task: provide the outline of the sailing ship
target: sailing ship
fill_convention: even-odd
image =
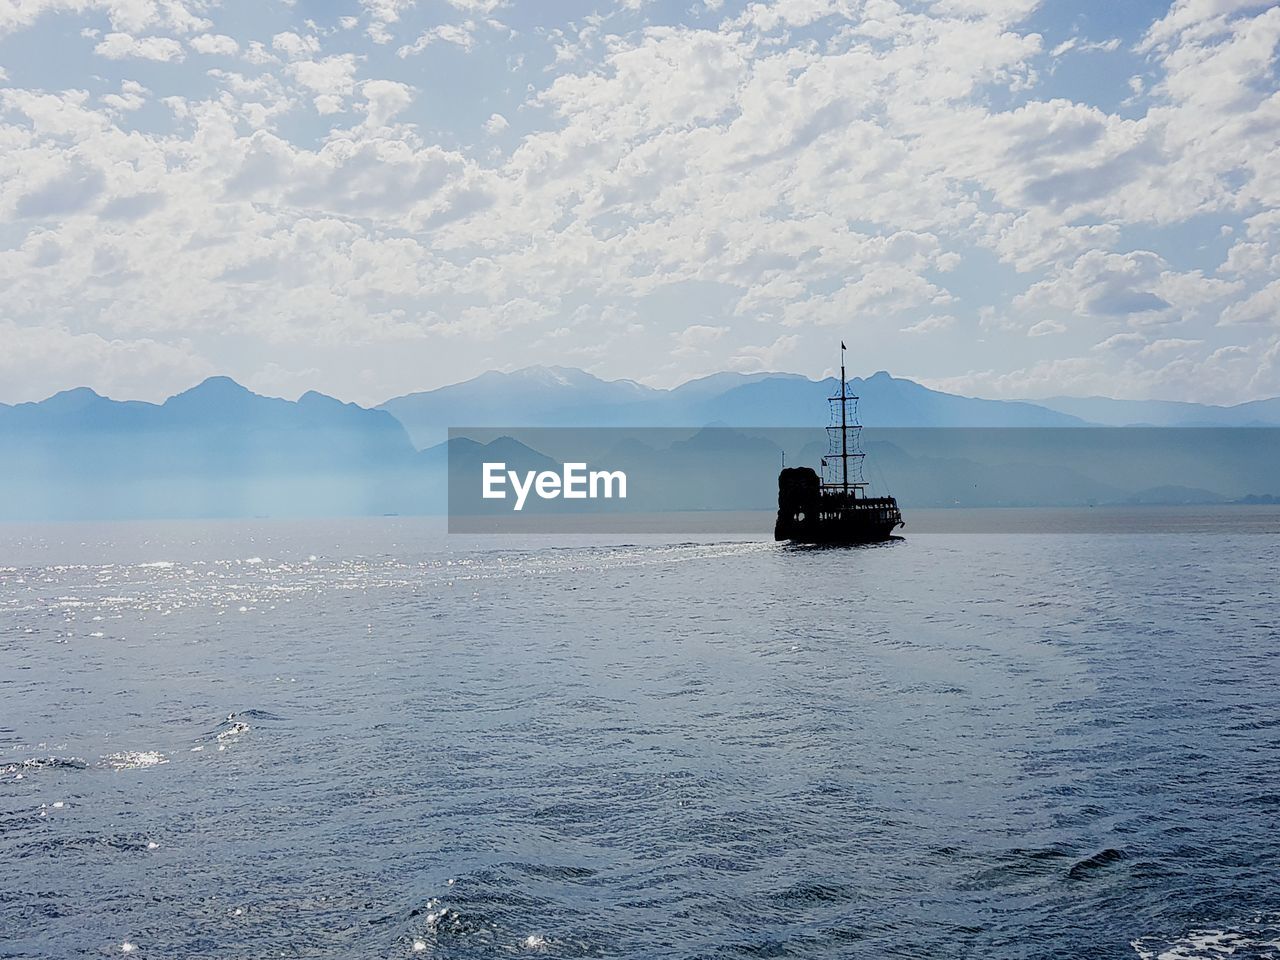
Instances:
[[[858,418],[858,397],[850,392],[845,372],[845,343],[841,341],[840,393],[830,399],[832,423],[828,428],[828,455],[821,459],[822,476],[810,467],[783,468],[779,476],[779,507],[775,528],[775,539],[812,544],[860,544],[889,540],[895,528],[906,525],[894,497],[867,497],[868,484],[863,475],[864,452],[861,447],[861,425]]]

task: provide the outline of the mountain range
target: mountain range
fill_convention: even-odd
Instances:
[[[1280,425],[1280,398],[1271,398],[1227,406],[1206,405],[1188,402],[1151,400],[1134,401],[1095,397],[1083,398],[1054,397],[1035,401],[1039,406],[1078,418],[1093,425],[1122,427],[1133,426],[1177,427],[1255,427]]]
[[[447,460],[477,461],[487,455],[484,448],[462,441],[444,442],[450,427],[813,427],[825,424],[827,399],[839,386],[834,379],[814,381],[792,374],[716,374],[664,391],[624,380],[605,381],[574,368],[534,367],[509,373],[490,372],[463,383],[394,398],[371,410],[311,391],[292,401],[261,396],[225,377],[214,377],[161,403],[110,400],[85,387],[61,392],[43,401],[0,406],[0,519],[25,520],[133,517],[374,515],[392,513],[437,513],[443,509]],[[1024,402],[985,400],[951,395],[881,372],[851,382],[862,399],[863,421],[876,428],[1064,428],[1114,424],[1157,424],[1165,426],[1280,426],[1280,398],[1231,407],[1090,398]],[[1135,479],[1092,478],[1070,487],[1046,483],[1049,445],[1041,438],[1020,453],[991,443],[943,453],[882,438],[882,465],[912,472],[941,470],[965,478],[965,497],[953,497],[945,477],[907,485],[925,502],[1015,502],[1037,502],[1037,494],[1058,503],[1147,497]],[[1206,475],[1216,486],[1197,497],[1233,497],[1271,492],[1232,484],[1229,470]],[[1167,473],[1144,484],[1174,488],[1182,477]],[[543,459],[536,450],[523,449],[530,463]]]
[[[417,498],[405,495],[421,458],[400,423],[384,411],[370,410],[310,391],[294,401],[259,396],[226,377],[214,377],[159,404],[110,400],[86,388],[64,391],[42,402],[0,407],[0,455],[7,467],[0,479],[0,517],[12,519],[353,514],[380,513],[421,506]]]
[[[840,389],[836,378],[814,381],[800,375],[719,373],[666,390],[647,387],[628,380],[604,381],[579,370],[560,367],[532,367],[510,373],[489,372],[467,382],[394,398],[377,407],[397,417],[420,447],[442,441],[449,427],[554,427],[665,427],[722,424],[731,426],[794,427],[825,423],[828,398]],[[1025,402],[976,399],[943,393],[883,372],[849,381],[861,400],[864,421],[880,426],[903,427],[1050,427],[1087,425],[1079,416]]]
[[[575,368],[531,367],[507,373],[489,372],[466,382],[392,398],[377,407],[395,415],[420,447],[441,441],[449,427],[516,426],[695,426],[716,423],[738,426],[809,426],[825,416],[827,398],[839,390],[836,378],[815,381],[793,373],[717,373],[667,390],[648,387],[629,380],[604,381]],[[882,371],[850,382],[861,399],[862,421],[877,427],[1044,427],[1119,426],[1208,427],[1280,426],[1280,397],[1227,406],[1168,401],[1132,401],[1098,397],[1016,401],[978,399],[944,393]]]

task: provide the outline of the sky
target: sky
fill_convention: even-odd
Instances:
[[[310,388],[365,404],[499,370],[553,363],[663,387],[719,370],[830,373],[844,338],[852,376],[884,369],[943,390],[997,398],[1093,395],[1232,403],[1280,394],[1280,3],[1245,0],[765,0],[553,0],[0,0],[0,402],[26,401],[85,384],[116,398],[160,399],[219,373],[266,394],[294,397]]]

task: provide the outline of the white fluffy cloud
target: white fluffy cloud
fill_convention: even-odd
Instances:
[[[196,12],[206,4],[199,2],[184,2],[180,0],[3,0],[0,4],[0,36],[33,25],[46,16],[69,14],[84,16],[105,15],[114,31],[129,33],[152,29],[161,29],[179,33],[189,33],[209,28],[210,22]]]
[[[218,34],[203,34],[190,38],[189,44],[197,53],[208,55],[234,56],[239,53],[240,47],[237,41],[230,36]]]
[[[439,43],[451,44],[467,51],[471,50],[475,44],[476,25],[471,21],[461,24],[439,24],[425,31],[412,43],[398,48],[397,55],[402,59],[422,52],[432,45]]]
[[[148,36],[139,38],[125,33],[109,33],[93,48],[98,55],[114,60],[134,58],[165,62],[180,61],[185,55],[181,42],[171,37]]]
[[[1015,301],[1015,305],[1028,309],[1058,307],[1080,317],[1126,318],[1137,324],[1187,319],[1187,315],[1239,291],[1238,283],[1203,276],[1199,271],[1180,273],[1173,271],[1161,257],[1149,251],[1138,250],[1123,254],[1090,251],[1057,271],[1049,278],[1034,285]]]
[[[656,5],[628,4],[569,24],[547,9],[535,29],[507,30],[497,0],[361,0],[359,16],[333,29],[286,10],[246,20],[196,0],[27,0],[0,6],[0,37],[61,17],[97,33],[74,41],[100,55],[84,73],[40,76],[11,66],[0,104],[0,216],[17,240],[0,250],[4,337],[97,337],[160,392],[155,356],[185,356],[174,369],[195,370],[228,332],[245,345],[239,372],[318,370],[316,386],[367,401],[514,362],[582,362],[603,374],[668,382],[718,369],[821,368],[840,334],[860,341],[859,362],[981,393],[1233,391],[1240,400],[1270,389],[1276,366],[1280,143],[1263,133],[1280,123],[1275,77],[1280,7],[1237,0],[1177,0],[1156,20],[1133,19],[1125,39],[1079,36],[1036,0],[938,0],[917,4],[816,0],[705,4],[681,22],[663,18]],[[1051,77],[1071,57],[1124,58],[1117,90],[1067,89]],[[1222,388],[1195,379],[1230,375]]]
[[[394,36],[389,28],[400,20],[401,15],[416,6],[418,0],[360,0],[360,4],[366,11],[371,19],[366,33],[376,43],[381,44],[390,43]]]
[[[312,35],[303,36],[293,32],[289,31],[276,34],[272,39],[272,48],[292,60],[313,58],[320,50],[320,44],[318,39]]]
[[[216,372],[210,363],[196,354],[189,342],[161,343],[149,338],[107,338],[95,333],[74,333],[56,324],[33,327],[0,320],[0,376],[15,396],[41,398],[55,392],[92,383],[101,391],[118,398],[148,397],[173,394]]]
[[[715,326],[703,324],[696,324],[686,328],[673,336],[673,352],[678,355],[690,355],[704,353],[708,347],[721,339],[729,332],[730,328],[726,325]]]
[[[296,83],[314,94],[313,101],[318,112],[322,114],[336,113],[342,111],[346,100],[354,92],[357,67],[357,60],[355,54],[343,54],[314,59],[300,59],[289,63],[286,70]]]

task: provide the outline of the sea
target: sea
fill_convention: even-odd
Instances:
[[[1280,509],[1223,507],[1112,515],[1081,533],[1060,516],[991,531],[983,522],[936,524],[874,548],[819,549],[773,543],[766,530],[734,536],[456,537],[432,519],[140,522],[0,527],[0,957],[7,958],[747,958],[1037,958],[1163,960],[1280,958]]]

